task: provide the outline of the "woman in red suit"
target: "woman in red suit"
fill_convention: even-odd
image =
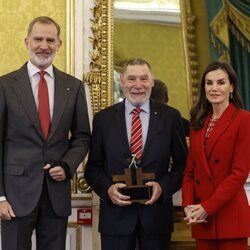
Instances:
[[[183,205],[186,217],[185,218],[188,224],[192,225],[192,235],[196,240],[197,250],[247,250],[247,239],[250,234],[250,209],[244,187],[247,178],[250,170],[250,113],[243,110],[243,105],[239,93],[239,89],[237,77],[233,69],[227,64],[218,62],[214,62],[207,66],[201,79],[197,103],[191,110],[191,127],[189,155],[185,171],[182,190],[183,197]]]

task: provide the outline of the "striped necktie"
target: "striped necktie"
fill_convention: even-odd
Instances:
[[[132,116],[131,135],[131,139],[130,146],[131,154],[135,154],[138,161],[140,161],[140,160],[142,153],[142,125],[141,120],[139,115],[142,110],[138,107],[136,108],[134,108],[132,112],[133,115]]]

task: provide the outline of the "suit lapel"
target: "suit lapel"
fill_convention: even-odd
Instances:
[[[26,113],[29,118],[33,123],[34,124],[36,129],[41,136],[42,136],[42,131],[41,131],[39,119],[34,97],[32,90],[31,85],[27,71],[27,64],[26,64],[19,70],[18,70],[14,76],[15,81],[16,79],[16,84],[13,85],[14,90],[18,99],[26,112]]]
[[[199,162],[204,165],[203,166],[203,167],[209,176],[212,176],[210,168],[208,164],[208,160],[205,151],[204,142],[205,134],[207,126],[208,119],[207,121],[206,119],[205,125],[202,129],[195,132],[193,133],[196,133],[194,144],[197,145],[195,148],[200,149],[196,151],[197,156],[200,160]]]
[[[212,176],[211,170],[209,166],[209,158],[210,158],[213,151],[213,149],[216,143],[220,137],[232,122],[232,118],[236,113],[237,109],[232,105],[230,105],[223,114],[214,128],[206,144],[206,150],[204,146],[205,135],[207,128],[211,115],[208,115],[205,122],[204,126],[200,130],[193,132],[194,134],[194,139],[193,143],[198,150],[195,152],[200,160],[199,159],[200,164],[203,164],[203,167],[209,176]]]
[[[126,145],[128,152],[130,152],[129,144],[128,141],[126,125],[125,114],[125,101],[124,101],[121,103],[117,104],[114,111],[116,112],[115,117],[115,126],[118,130],[121,137],[121,141],[122,145]]]
[[[28,117],[34,124],[36,129],[43,139],[37,108],[35,103],[34,96],[32,90],[31,85],[27,71],[27,64],[26,64],[18,70],[14,76],[15,81],[16,79],[16,84],[13,85],[13,87],[18,99],[26,112]],[[70,93],[71,89],[67,80],[68,76],[62,73],[54,67],[55,81],[55,85],[54,106],[53,115],[51,127],[51,132],[48,139],[49,140],[55,132],[68,100]]]
[[[151,142],[155,133],[155,131],[159,122],[161,115],[161,110],[158,105],[154,102],[150,101],[150,113],[149,126],[146,140],[144,148],[142,155],[142,162],[146,154],[147,156],[147,151],[148,151],[151,144]]]
[[[160,118],[161,114],[161,107],[160,109],[156,102],[150,102],[150,116],[148,132],[141,160],[143,161],[144,156],[149,149],[150,147],[151,142],[155,133],[155,131],[159,123]],[[130,148],[128,140],[127,133],[125,115],[125,102],[123,101],[124,102],[117,104],[114,108],[115,113],[116,111],[115,118],[115,126],[119,131],[119,133],[121,137],[122,145],[126,145],[128,152],[130,152]]]
[[[233,116],[236,115],[237,111],[237,110],[233,105],[229,105],[220,118],[212,131],[210,136],[207,142],[206,146],[207,158],[209,159],[212,153],[213,149],[215,145],[218,140],[228,127],[231,124]]]
[[[48,140],[52,137],[55,132],[63,113],[69,97],[72,90],[69,83],[67,75],[64,74],[54,67],[55,80],[54,105],[52,121],[51,126],[51,131],[49,135]]]

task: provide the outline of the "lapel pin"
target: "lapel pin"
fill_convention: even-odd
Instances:
[[[154,113],[155,115],[158,114],[156,111]]]

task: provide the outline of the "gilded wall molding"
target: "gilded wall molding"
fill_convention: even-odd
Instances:
[[[93,46],[93,50],[89,53],[91,61],[90,66],[90,72],[86,73],[85,80],[88,84],[90,88],[92,107],[94,113],[106,107],[111,105],[113,101],[113,0],[94,0],[94,6],[92,10],[93,14],[92,24],[92,28],[93,36],[89,38]]]
[[[75,230],[76,232],[76,243],[75,241],[76,248],[74,249],[78,250],[81,250],[82,248],[82,226],[74,222],[68,222],[68,228],[71,228]]]
[[[196,18],[192,13],[190,0],[180,0],[181,7],[181,11],[182,15],[181,14],[182,22],[182,28],[184,43],[185,63],[186,67],[187,87],[188,91],[189,109],[193,106],[193,104],[196,100],[198,93],[199,78],[198,65],[197,52],[195,36],[195,22]]]
[[[66,71],[68,74],[75,75],[75,0],[67,0],[66,3]]]

